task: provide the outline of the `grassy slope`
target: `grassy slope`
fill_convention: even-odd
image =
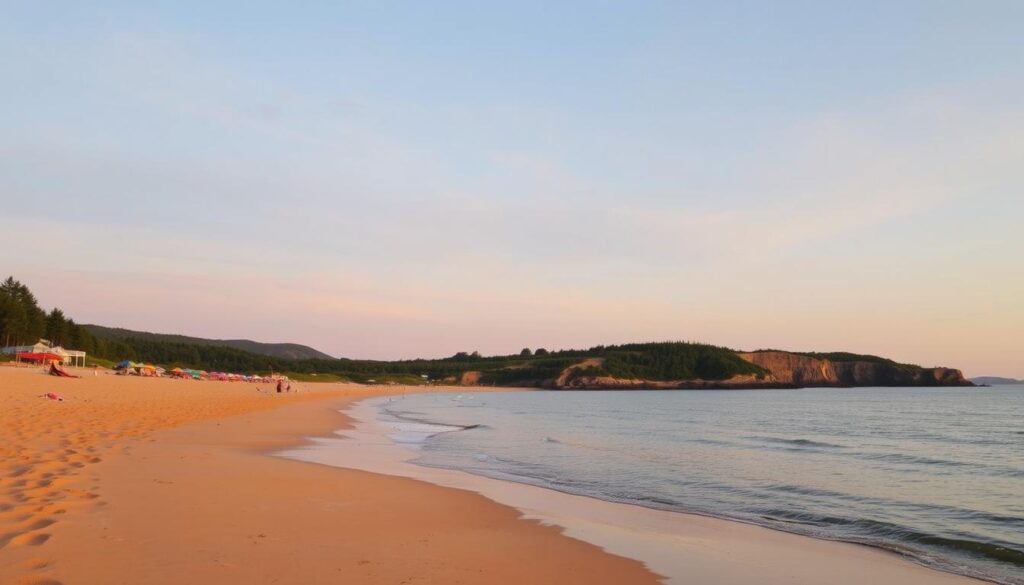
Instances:
[[[609,348],[603,353],[604,363],[595,370],[616,378],[629,378],[664,381],[701,379],[706,380],[722,380],[743,374],[765,374],[765,369],[741,359],[733,350],[709,345],[677,342],[679,343],[666,343],[633,344]]]
[[[290,343],[265,343],[242,339],[230,340],[221,340],[200,338],[173,334],[162,334],[136,331],[120,328],[113,328],[90,324],[82,326],[96,337],[111,340],[139,339],[193,345],[199,345],[231,348],[259,355],[288,359],[333,359],[333,357],[308,346]]]
[[[780,352],[806,356],[818,359],[827,360],[834,362],[862,362],[875,363],[894,367],[899,369],[912,370],[918,370],[923,369],[920,365],[900,363],[890,359],[878,356],[867,354],[858,354],[847,352],[800,352],[772,349],[760,349],[753,352]]]

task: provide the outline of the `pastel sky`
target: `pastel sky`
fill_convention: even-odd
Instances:
[[[310,344],[334,355],[361,358],[436,357],[464,350],[494,353],[648,340],[693,339],[744,349],[850,350],[918,363],[962,367],[967,374],[1024,375],[1024,1],[766,2],[175,2],[3,2],[0,32],[0,270],[29,284],[45,307],[60,306],[76,320],[153,331]]]

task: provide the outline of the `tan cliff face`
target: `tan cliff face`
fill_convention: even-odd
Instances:
[[[469,371],[462,373],[457,384],[465,386],[479,385],[483,374],[479,371]]]
[[[739,352],[740,357],[770,371],[779,381],[801,386],[974,386],[971,382],[965,379],[960,370],[948,368],[917,368],[883,363],[863,361],[834,361],[780,351]]]
[[[620,378],[598,374],[596,370],[604,363],[603,358],[588,358],[563,369],[557,377],[537,381],[530,385],[552,389],[578,390],[647,389],[741,389],[819,387],[886,386],[973,386],[959,370],[948,368],[921,368],[880,361],[837,361],[782,351],[737,352],[739,357],[764,369],[765,373],[736,375],[728,379],[714,380],[695,379],[685,380],[657,380],[634,378]],[[481,385],[484,373],[478,371],[467,371],[450,381],[465,385]]]
[[[828,386],[839,385],[839,380],[832,362],[807,356],[783,352],[768,351],[760,352],[739,353],[740,358],[769,370],[778,382],[802,386]]]

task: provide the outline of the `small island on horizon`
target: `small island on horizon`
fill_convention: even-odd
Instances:
[[[1016,379],[1008,377],[994,376],[977,376],[968,379],[976,385],[989,386],[1012,385],[1024,385],[1024,380]]]

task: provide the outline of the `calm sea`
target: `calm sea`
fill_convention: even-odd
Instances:
[[[381,417],[399,427],[395,440],[420,445],[417,463],[517,481],[618,502],[732,518],[792,532],[882,547],[905,554],[925,564],[1006,583],[1024,584],[1024,385],[986,388],[879,388],[729,391],[540,392],[528,393],[410,395],[383,405]]]

